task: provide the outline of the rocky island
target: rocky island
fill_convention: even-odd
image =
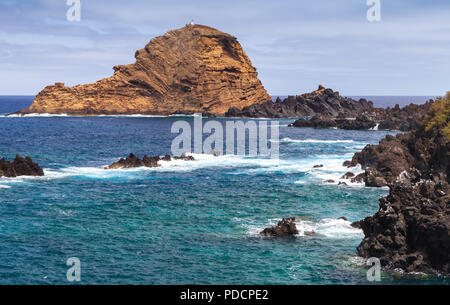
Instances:
[[[142,49],[135,52],[135,64],[115,66],[113,76],[100,80],[95,83],[70,87],[58,82],[43,89],[35,98],[31,106],[16,114],[42,113],[78,115],[121,114],[150,114],[159,115],[205,113],[216,115],[225,113],[231,107],[238,109],[251,105],[265,102],[271,99],[258,78],[258,74],[236,38],[220,31],[206,26],[189,24],[180,29],[170,31],[163,35],[153,39]]]

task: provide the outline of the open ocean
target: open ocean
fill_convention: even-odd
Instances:
[[[360,185],[341,186],[322,183],[328,179],[338,180],[347,170],[340,164],[368,144],[377,144],[389,131],[350,131],[326,129],[288,128],[293,119],[280,119],[280,160],[253,157],[194,155],[197,160],[189,162],[164,163],[161,168],[104,171],[105,166],[132,152],[139,156],[170,154],[171,141],[177,135],[170,133],[171,124],[177,120],[193,121],[193,117],[77,117],[45,116],[17,118],[0,116],[0,155],[12,160],[16,154],[29,155],[44,168],[46,176],[40,177],[0,178],[0,284],[71,284],[66,279],[66,259],[77,256],[81,262],[81,284],[371,284],[366,277],[366,267],[356,255],[356,248],[363,237],[362,231],[350,227],[350,223],[377,212],[379,197],[387,194],[387,189],[366,188]],[[317,231],[318,237],[262,238],[258,233],[282,218],[299,216],[298,229]],[[382,273],[382,284],[450,284],[446,277]],[[9,113],[27,107],[34,97],[0,97],[0,113]],[[323,168],[313,169],[314,164],[324,164]],[[342,216],[348,217],[348,221],[336,219]],[[227,119],[217,118],[222,124]]]

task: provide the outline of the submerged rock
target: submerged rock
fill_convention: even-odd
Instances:
[[[330,184],[332,184],[336,182],[337,181],[335,181],[331,179],[323,181],[323,183]]]
[[[295,222],[295,217],[290,217],[292,218],[284,218],[280,221],[278,222],[277,226],[269,227],[270,228],[265,228],[260,234],[270,237],[282,237],[294,235],[299,234],[299,232],[297,229]]]
[[[36,163],[34,163],[32,159],[28,156],[24,158],[18,155],[17,155],[13,161],[14,162],[10,162],[3,158],[0,161],[0,177],[6,177],[29,176],[44,176],[44,172],[40,166]]]

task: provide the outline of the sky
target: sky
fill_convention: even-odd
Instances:
[[[193,19],[195,23],[207,25],[236,36],[255,67],[264,86],[271,95],[293,95],[313,91],[320,83],[345,95],[442,95],[450,89],[450,0],[381,0],[381,21],[368,22],[367,12],[371,7],[363,0],[269,0],[229,0],[225,1],[205,0],[152,0],[148,1],[128,0],[81,0],[81,21],[70,22],[65,15],[70,8],[64,0],[0,0],[0,95],[35,95],[47,85],[60,81],[70,85],[89,83],[112,75],[114,65],[133,63],[135,51],[144,47],[151,38],[161,35],[169,30],[182,27]]]

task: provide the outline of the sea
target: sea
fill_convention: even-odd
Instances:
[[[367,285],[414,284],[450,284],[449,278],[435,275],[394,273],[382,271],[380,282],[369,282],[367,275],[369,266],[357,254],[356,248],[364,236],[361,230],[352,228],[349,224],[377,212],[379,198],[388,194],[388,188],[367,188],[359,184],[338,185],[341,176],[349,170],[341,165],[367,144],[374,144],[391,132],[375,130],[355,131],[287,127],[294,119],[276,120],[280,135],[278,141],[280,152],[279,159],[249,156],[194,154],[195,161],[160,162],[162,167],[113,170],[103,168],[132,152],[138,156],[170,154],[172,141],[178,134],[171,132],[172,124],[181,120],[193,125],[193,116],[160,117],[154,116],[113,116],[83,117],[40,115],[21,117],[7,117],[3,115],[28,107],[33,100],[33,96],[1,96],[0,101],[0,155],[12,161],[16,154],[31,156],[45,171],[45,177],[0,178],[0,284],[288,284],[362,284]],[[289,238],[266,238],[258,233],[265,228],[275,224],[282,218],[295,216],[300,235]],[[70,257],[80,260],[80,282],[71,282],[67,276]],[[305,236],[304,231],[315,231],[317,236]],[[232,119],[214,118],[222,124]],[[331,178],[335,183],[323,183]],[[337,219],[343,216],[348,220]]]

